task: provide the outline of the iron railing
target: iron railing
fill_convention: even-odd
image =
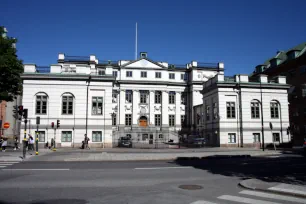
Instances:
[[[36,69],[36,73],[50,73],[50,67],[48,66],[37,66]]]
[[[65,60],[65,62],[78,61],[90,61],[90,57],[88,56],[65,56],[64,62]]]

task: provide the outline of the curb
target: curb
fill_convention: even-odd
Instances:
[[[306,198],[306,195],[304,194],[294,193],[281,191],[269,189],[253,187],[248,185],[248,184],[244,183],[248,180],[244,180],[244,181],[239,182],[238,186],[242,187],[243,188],[255,191],[259,191],[268,193],[272,193],[281,195],[285,195],[301,198]]]

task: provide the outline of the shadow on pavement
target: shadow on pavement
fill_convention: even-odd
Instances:
[[[177,164],[183,166],[192,166],[195,168],[205,170],[213,174],[218,174],[226,176],[230,176],[239,177],[242,179],[255,178],[263,181],[270,182],[277,182],[293,184],[300,185],[306,185],[306,158],[299,155],[274,156],[264,157],[251,157],[248,155],[238,155],[234,156],[228,155],[217,155],[215,156],[205,157],[201,158],[195,157],[181,157],[174,161]]]
[[[89,203],[85,200],[81,199],[50,199],[48,200],[34,201],[30,202],[26,202],[24,203],[33,204],[64,204],[62,203],[69,204],[84,204]],[[8,202],[0,201],[0,204],[15,204],[11,202]]]

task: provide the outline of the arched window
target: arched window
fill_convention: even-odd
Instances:
[[[259,110],[260,104],[258,100],[252,100],[251,103],[251,118],[256,119],[260,118],[260,112]]]
[[[36,95],[36,102],[35,113],[41,115],[47,114],[47,106],[48,96],[44,93],[39,93],[37,94]]]
[[[270,104],[270,110],[271,118],[275,119],[279,118],[279,105],[277,101],[271,101]]]
[[[68,94],[63,94],[62,97],[62,114],[65,115],[72,115],[73,113],[73,106],[74,98],[72,94],[70,94],[66,93]]]

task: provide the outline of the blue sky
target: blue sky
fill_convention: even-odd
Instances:
[[[56,0],[48,1],[30,0],[24,1],[2,0],[0,6],[0,24],[7,27],[10,36],[18,38],[18,56],[26,63],[35,63],[39,65],[48,65],[56,63],[58,53],[64,53],[68,55],[85,56],[92,54],[96,55],[100,60],[134,59],[135,47],[135,22],[138,22],[138,51],[148,51],[148,57],[157,61],[165,61],[175,64],[185,64],[193,60],[200,62],[225,62],[226,75],[231,75],[239,73],[250,74],[255,67],[274,55],[279,50],[286,50],[298,44],[306,41],[305,11],[306,1],[302,0],[267,0],[250,1],[226,0],[222,1],[198,0],[175,1],[165,0],[118,1],[114,0],[110,1],[74,1]]]

